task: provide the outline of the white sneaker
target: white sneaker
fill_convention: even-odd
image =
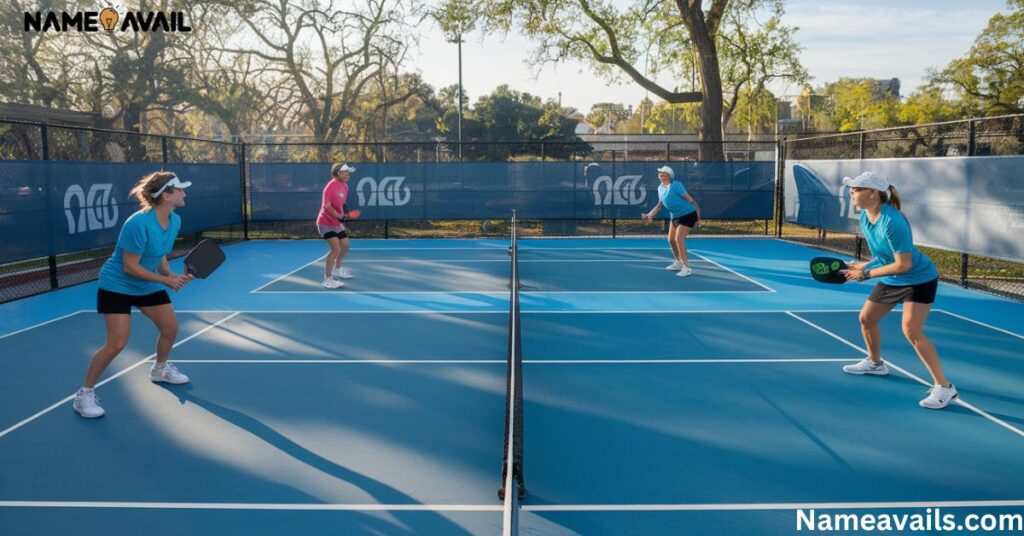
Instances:
[[[887,375],[889,371],[884,361],[881,361],[877,364],[869,358],[864,358],[864,359],[854,364],[844,366],[843,371],[850,374],[861,375]]]
[[[941,409],[947,406],[954,399],[958,398],[958,393],[954,385],[947,387],[936,385],[929,389],[929,396],[919,402],[919,406],[930,409]]]
[[[189,378],[178,370],[173,363],[168,361],[162,364],[154,364],[150,371],[150,378],[152,382],[164,382],[177,385],[189,382]]]
[[[332,272],[332,276],[345,279],[353,277],[349,271],[343,267],[335,268]]]
[[[687,266],[683,265],[683,266],[680,270],[676,275],[678,277],[686,277],[692,275],[692,269]]]
[[[105,410],[98,405],[99,398],[95,394],[94,389],[89,389],[81,388],[76,394],[73,403],[73,410],[85,418],[96,418],[101,417],[105,414]]]
[[[343,282],[335,280],[332,278],[328,278],[323,281],[322,285],[324,288],[333,289],[338,288],[344,286]]]
[[[672,271],[677,271],[684,267],[685,265],[681,262],[678,259],[664,269]]]

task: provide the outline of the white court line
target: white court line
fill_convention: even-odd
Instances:
[[[693,249],[692,253],[697,256],[717,266],[722,269],[732,273],[748,281],[765,289],[770,292],[776,292],[775,290],[736,271],[710,259]]]
[[[342,310],[236,310],[177,310],[176,313],[226,313],[235,312],[245,314],[359,314],[363,315],[368,314],[437,314],[441,315],[452,314],[509,314],[508,305],[506,302],[503,310],[456,310],[450,311],[428,310],[397,310],[393,311],[383,310],[350,310],[346,311]]]
[[[336,296],[377,295],[413,295],[468,294],[493,297],[506,296],[508,292],[495,290],[491,291],[465,290],[439,291],[355,291],[345,290],[343,287],[338,289],[308,290],[297,290],[293,291],[285,290],[274,290],[250,291],[251,293],[272,294],[306,294]]]
[[[53,404],[41,411],[0,432],[0,438],[31,422],[55,409],[64,405],[74,399],[75,393],[72,394]],[[100,387],[127,373],[154,358],[157,353],[153,353],[138,362],[115,374],[103,381],[96,384],[96,388]],[[216,327],[227,320],[239,314],[237,311],[184,339],[175,343],[171,348],[175,348],[188,341]]]
[[[425,504],[332,504],[316,503],[310,504],[288,503],[187,503],[165,502],[105,502],[83,501],[0,501],[0,507],[17,508],[98,508],[121,509],[172,509],[231,510],[293,510],[316,511],[370,511],[485,512],[498,512],[502,510],[502,505],[480,504],[439,504],[435,505]]]
[[[403,360],[369,359],[365,360],[353,359],[254,359],[224,359],[220,360],[210,359],[187,359],[183,360],[175,359],[174,363],[201,364],[330,364],[394,364],[398,365],[409,364],[506,364],[507,360],[503,359],[499,360]]]
[[[522,505],[523,511],[544,512],[571,511],[579,512],[594,511],[744,511],[818,509],[824,510],[833,509],[845,510],[905,508],[938,508],[1007,507],[1024,506],[1024,500],[990,500],[988,501],[953,501],[863,502],[783,503],[663,504],[588,504],[566,505]]]
[[[980,409],[965,401],[959,396],[952,401],[1001,426],[1024,438],[1024,431]],[[867,355],[867,350],[858,346],[838,335],[790,312],[789,315],[806,324]],[[890,360],[886,360],[888,366],[895,369],[910,378],[928,387],[932,387],[931,383],[923,379],[903,368],[895,364]]]
[[[523,364],[670,364],[733,363],[811,363],[856,362],[863,358],[756,358],[746,359],[742,358],[704,359],[604,359],[541,359],[523,360]],[[506,359],[496,360],[396,360],[374,359],[370,360],[350,359],[223,359],[175,359],[174,363],[185,364],[397,364],[507,364]]]
[[[477,291],[465,290],[443,291],[354,291],[334,289],[327,290],[298,290],[292,291],[286,290],[278,291],[270,290],[257,292],[263,294],[305,294],[338,296],[411,295],[447,295],[468,294],[491,297],[507,295],[507,291]],[[719,291],[710,290],[694,291],[563,291],[525,290],[521,291],[522,296],[555,294],[559,295],[668,295],[691,294],[743,294],[776,292],[770,289],[768,290],[741,290]]]
[[[373,264],[388,263],[392,264],[403,263],[435,264],[454,263],[509,263],[509,259],[435,259],[431,260],[423,259],[369,259],[365,260],[347,260],[342,264]],[[605,259],[559,259],[537,260],[520,260],[519,264],[544,263],[621,263],[632,262],[655,263],[670,262],[671,258],[659,258]],[[706,259],[699,259],[693,262],[700,262],[713,263]]]
[[[523,296],[536,295],[543,295],[554,294],[563,295],[567,294],[592,295],[656,295],[702,294],[743,294],[776,292],[773,290],[770,289],[766,290],[713,290],[675,291],[562,291],[526,290],[520,291]]]
[[[68,314],[49,320],[9,333],[0,336],[1,339],[8,337],[58,321],[62,320],[81,313],[89,312],[89,310],[79,310]]]
[[[255,293],[268,286],[297,272],[312,264],[317,262],[326,257],[326,254],[324,254],[311,261],[304,264],[292,271],[279,277],[274,279],[267,283],[261,286],[249,291],[249,293]]]
[[[627,311],[619,310],[522,310],[522,314],[654,314],[778,314],[801,313],[859,313],[861,309],[810,309],[800,310],[794,309],[774,310],[631,310]],[[429,310],[281,310],[203,310],[199,309],[177,310],[178,313],[229,313],[233,312],[247,314],[425,314],[429,315],[434,314],[442,315],[451,314],[509,314],[507,303],[503,310],[453,310],[449,311]],[[132,312],[138,314],[137,310]]]
[[[1005,329],[990,325],[976,320],[941,309],[934,309],[934,311],[946,314],[950,316],[982,326],[1008,335],[1024,340],[1024,335],[1019,334]]]
[[[708,359],[641,359],[631,360],[627,359],[603,360],[523,360],[524,364],[701,364],[732,363],[753,364],[776,363],[820,363],[843,362],[855,362],[863,358],[754,358],[750,359],[738,358]]]
[[[748,511],[812,509],[825,510],[897,509],[904,508],[991,508],[1024,506],[1024,500],[986,500],[982,501],[914,501],[858,502],[782,503],[715,503],[673,504],[573,504],[551,505],[522,505],[521,510],[534,512],[643,511]],[[109,502],[87,501],[0,501],[0,508],[63,508],[150,509],[251,510],[344,511],[501,512],[504,506],[495,504],[400,504],[276,503],[191,503],[169,502]]]

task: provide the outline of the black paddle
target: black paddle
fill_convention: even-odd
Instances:
[[[810,271],[813,278],[819,282],[833,284],[841,284],[847,282],[845,274],[848,269],[846,262],[840,259],[828,257],[815,257],[810,262]]]
[[[186,273],[201,279],[205,279],[215,271],[225,260],[225,255],[216,243],[208,239],[204,239],[191,250],[185,258],[184,262],[186,269]]]

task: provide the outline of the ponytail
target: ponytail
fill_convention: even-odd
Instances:
[[[881,202],[889,204],[898,210],[901,210],[901,201],[898,192],[894,186],[890,185],[887,192],[883,192],[881,196]]]
[[[160,203],[162,199],[153,197],[167,182],[176,177],[174,173],[163,171],[158,171],[149,174],[141,178],[130,191],[129,195],[135,197],[138,201],[143,209],[149,209]],[[164,190],[166,192],[173,188]]]

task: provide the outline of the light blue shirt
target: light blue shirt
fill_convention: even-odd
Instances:
[[[127,274],[124,269],[123,253],[128,252],[140,255],[140,264],[144,269],[155,272],[163,257],[171,252],[181,225],[181,219],[175,212],[171,211],[169,224],[166,230],[161,226],[154,210],[143,209],[131,215],[122,226],[114,252],[101,268],[98,285],[101,289],[129,295],[144,295],[164,290],[165,286],[159,283],[144,280]]]
[[[687,193],[685,188],[680,181],[673,180],[669,186],[659,185],[658,190],[659,200],[665,209],[669,210],[672,220],[696,211],[695,206],[686,200],[683,196]]]
[[[860,224],[871,252],[874,257],[864,268],[870,269],[895,263],[895,253],[910,253],[912,262],[910,271],[900,274],[882,277],[881,282],[887,285],[898,286],[916,285],[936,279],[939,275],[933,261],[914,246],[911,225],[900,211],[888,204],[883,204],[877,221],[872,225],[865,210],[860,213]]]

